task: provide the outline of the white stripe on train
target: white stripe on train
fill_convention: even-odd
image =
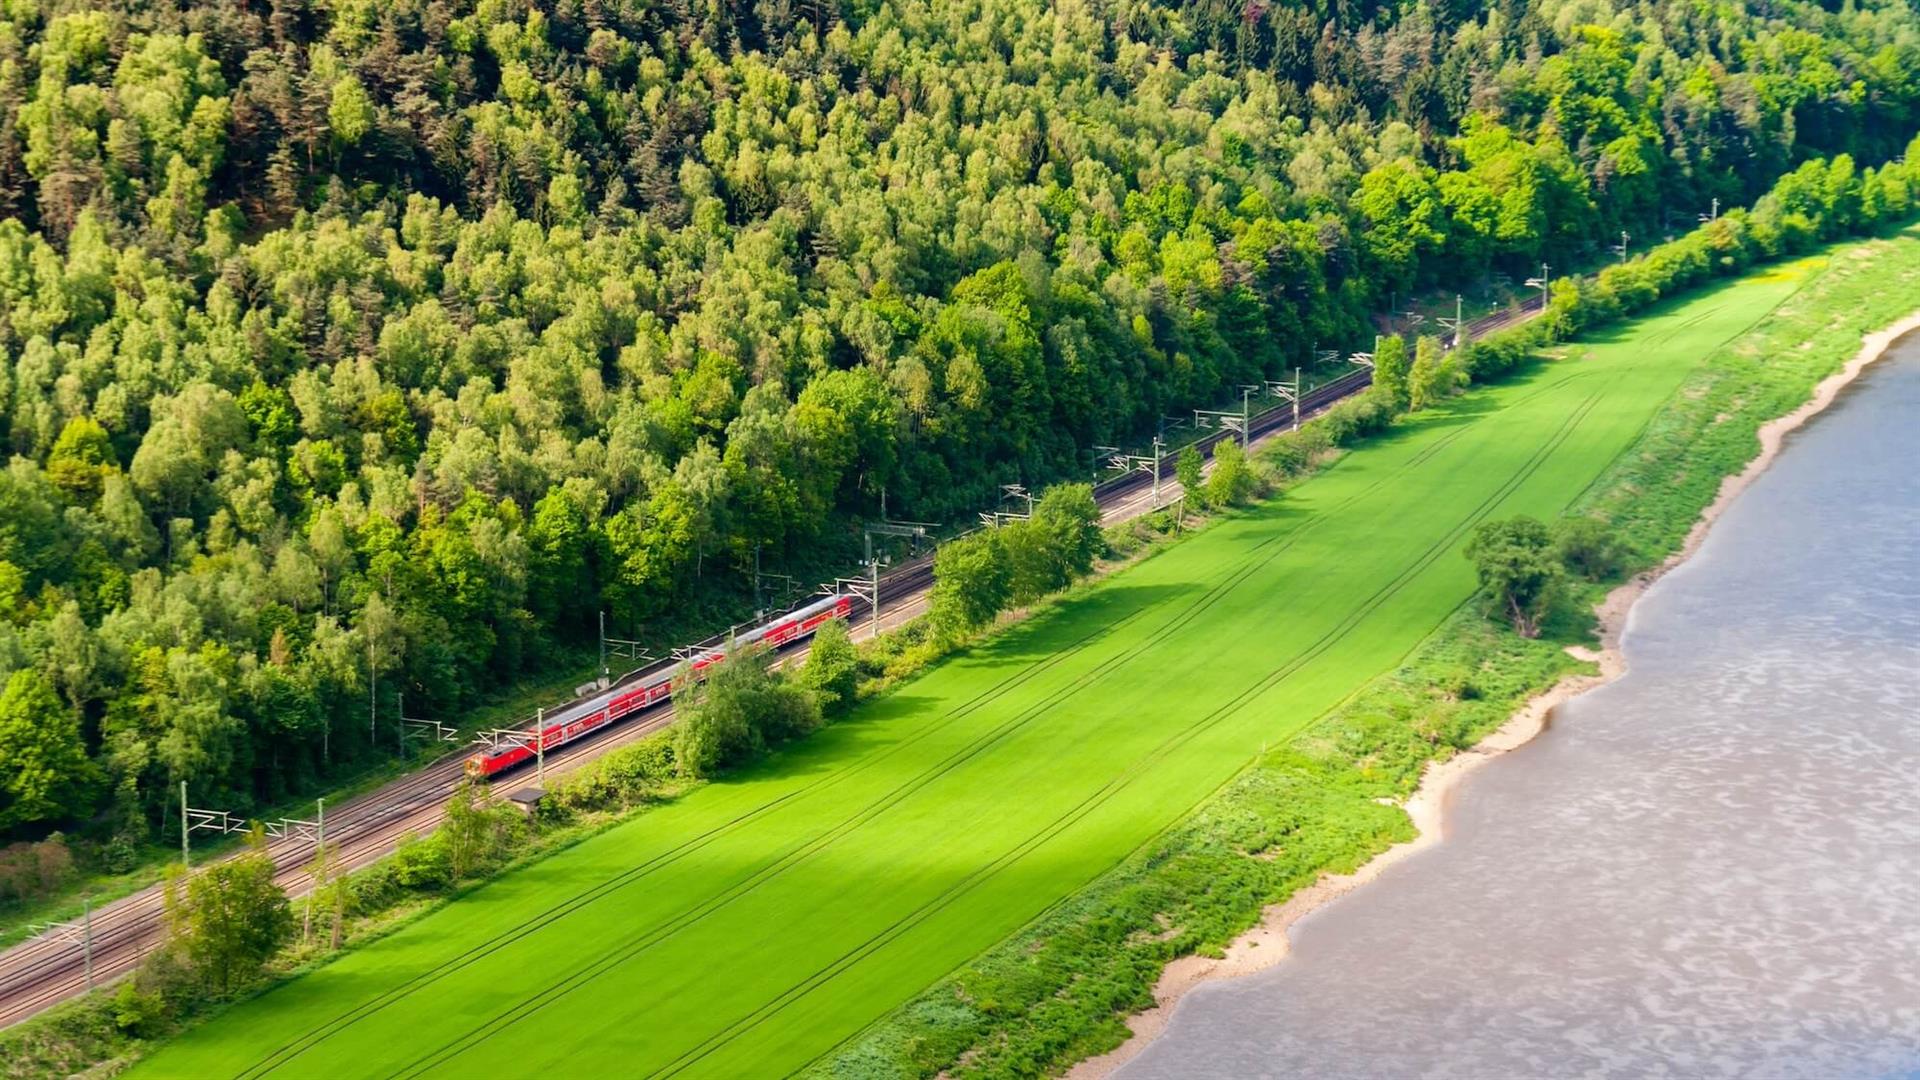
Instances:
[[[693,658],[688,668],[694,681],[704,680],[707,669],[723,661],[731,649],[764,641],[777,648],[810,635],[829,619],[844,619],[851,613],[851,597],[843,595],[823,598],[736,637],[731,643]],[[663,674],[651,682],[617,692],[602,707],[587,716],[550,725],[538,736],[548,751],[567,744],[584,735],[671,697],[675,671]],[[466,763],[467,775],[491,777],[534,758],[535,731],[527,731],[528,744],[502,746],[473,755]]]

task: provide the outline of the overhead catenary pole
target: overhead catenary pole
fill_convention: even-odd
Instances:
[[[1243,450],[1250,450],[1250,398],[1253,388],[1243,386],[1242,391],[1243,397],[1241,417],[1241,429]]]
[[[190,869],[189,828],[187,794],[187,781],[183,779],[179,783],[180,797],[181,843],[183,867]]]
[[[536,712],[536,744],[537,778],[539,785],[544,789],[545,784],[544,775],[544,749],[545,737],[544,708],[538,708]]]
[[[1160,434],[1156,434],[1153,441],[1154,457],[1152,493],[1152,500],[1153,508],[1157,511],[1160,507],[1161,476],[1164,447],[1164,440]]]
[[[83,896],[82,943],[86,985],[90,993],[94,988],[94,978],[93,955],[91,937],[91,896]]]
[[[377,676],[375,666],[374,648],[372,638],[369,634],[368,643],[369,681],[369,740],[371,744],[374,740],[377,709]]]
[[[602,681],[610,681],[610,670],[607,660],[605,625],[605,612],[602,608],[598,613],[599,637],[599,664]],[[757,569],[758,549],[756,545],[756,571]],[[756,589],[758,585],[758,579],[756,573]]]
[[[879,623],[881,611],[881,599],[878,587],[878,569],[879,563],[877,559],[870,559],[871,591],[870,604],[870,633],[877,635],[879,631]]]
[[[1300,427],[1300,398],[1302,387],[1302,369],[1296,365],[1292,404],[1292,430],[1298,431]]]

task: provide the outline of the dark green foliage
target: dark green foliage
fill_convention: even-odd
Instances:
[[[56,821],[76,817],[90,805],[95,771],[85,752],[77,717],[36,670],[14,671],[0,691],[0,765],[0,832],[33,821]]]
[[[1482,592],[1490,608],[1512,623],[1514,630],[1524,637],[1538,636],[1541,620],[1552,601],[1564,572],[1551,530],[1537,519],[1521,516],[1510,519],[1484,521],[1475,527],[1463,554],[1474,563]]]
[[[1565,518],[1555,523],[1553,529],[1555,552],[1569,571],[1589,581],[1605,581],[1618,574],[1626,559],[1626,553],[1610,524],[1598,518],[1583,515]]]

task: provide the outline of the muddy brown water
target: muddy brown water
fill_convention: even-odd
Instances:
[[[1449,803],[1447,840],[1296,925],[1291,957],[1258,976],[1200,986],[1180,1003],[1165,1034],[1118,1073],[1127,1080],[1204,1077],[1565,1077],[1606,1076],[1920,1077],[1920,336],[1909,336],[1790,441],[1780,459],[1729,508],[1695,558],[1657,583],[1632,611],[1622,643],[1630,668],[1621,680],[1564,705],[1542,737],[1471,776]]]

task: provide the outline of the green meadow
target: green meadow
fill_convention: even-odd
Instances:
[[[1815,263],[1713,287],[1566,349],[1515,378],[1418,415],[1270,503],[1230,518],[949,661],[787,752],[478,889],[430,916],[233,1010],[162,1049],[135,1070],[136,1076],[408,1077],[426,1075],[778,1075],[804,1067],[948,972],[1009,936],[1179,820],[1268,746],[1290,736],[1397,662],[1472,595],[1473,574],[1459,549],[1477,521],[1524,512],[1549,519],[1571,504],[1631,445],[1702,360],[1792,295]]]

